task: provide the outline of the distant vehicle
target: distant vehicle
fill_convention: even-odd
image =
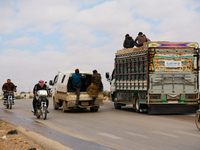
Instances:
[[[36,98],[37,100],[36,115],[37,118],[40,118],[41,115],[44,120],[46,120],[47,116],[47,98],[48,94],[46,90],[40,90],[38,91],[37,92]]]
[[[165,42],[162,41],[158,42],[145,42],[143,47],[125,49],[117,51],[115,58],[115,64],[113,72],[110,77],[109,72],[106,73],[106,79],[110,82],[111,86],[111,98],[114,103],[115,108],[119,109],[123,106],[131,104],[136,111],[139,112],[147,110],[149,114],[162,113],[172,113],[195,112],[198,108],[198,102],[196,99],[199,97],[198,92],[198,80],[199,72],[198,68],[199,52],[199,47],[198,43],[194,42],[182,42],[178,43],[174,42]]]
[[[199,108],[196,112],[195,119],[195,123],[198,129],[200,130],[200,100],[199,102]]]
[[[70,70],[66,71],[59,71],[57,75],[55,77],[53,81],[51,79],[49,83],[52,87],[53,86],[52,90],[53,90],[52,94],[53,102],[53,106],[56,111],[59,107],[62,107],[63,112],[69,111],[74,109],[77,108],[75,104],[76,100],[76,94],[74,89],[71,83],[71,77],[74,72],[75,71]],[[92,102],[92,97],[88,94],[86,90],[89,85],[91,84],[91,80],[93,73],[91,72],[80,71],[83,77],[82,80],[82,85],[80,93],[78,108],[81,109],[91,108],[90,109],[90,111],[98,111],[98,110],[103,104],[103,92],[100,92],[97,97],[93,106],[91,106]]]

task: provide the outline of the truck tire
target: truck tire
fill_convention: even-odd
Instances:
[[[54,110],[58,110],[58,105],[56,101],[55,103],[55,98],[53,96],[53,104]]]
[[[113,103],[115,100],[116,96],[116,92],[113,92],[113,94],[111,94],[112,99],[111,99]]]
[[[114,100],[114,105],[115,109],[121,109],[121,105],[119,104],[115,101]]]
[[[135,101],[135,110],[138,114],[140,111],[140,107],[141,107],[139,102],[139,98],[137,97]]]

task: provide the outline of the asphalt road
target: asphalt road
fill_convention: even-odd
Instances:
[[[149,115],[146,113],[137,113],[132,110],[131,106],[122,107],[122,109],[118,110],[114,109],[112,102],[104,101],[104,106],[100,107],[99,112],[91,112],[88,110],[79,110],[79,111],[63,113],[62,109],[58,110],[53,110],[52,102],[51,98],[50,100],[49,113],[46,120],[41,119],[37,119],[31,112],[32,106],[32,99],[25,100],[15,100],[15,104],[12,110],[7,110],[1,103],[0,105],[1,113],[4,112],[4,115],[11,112],[15,114],[19,115],[23,117],[24,124],[26,124],[26,117],[27,119],[27,126],[28,128],[28,120],[46,128],[46,130],[55,130],[59,132],[53,136],[59,136],[58,134],[60,133],[74,137],[86,141],[107,147],[112,149],[123,150],[192,150],[200,150],[200,131],[196,127],[194,122],[194,118],[195,114],[183,115]],[[98,149],[107,149],[102,147],[101,147]],[[17,121],[13,119],[13,123]],[[80,141],[76,143],[80,145]],[[42,128],[37,130],[43,130]],[[12,123],[12,118],[10,120]],[[80,149],[84,149],[83,147]]]

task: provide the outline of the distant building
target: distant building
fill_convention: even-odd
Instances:
[[[33,92],[21,92],[20,95],[21,98],[24,99],[29,99],[33,97]]]

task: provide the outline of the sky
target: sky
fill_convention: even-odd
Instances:
[[[196,42],[200,43],[200,0],[142,0],[138,1],[134,0],[0,0],[0,66],[1,70],[0,75],[0,85],[4,84],[9,77],[17,87],[19,92],[26,91],[32,91],[33,87],[40,80],[48,81],[53,79],[58,72],[70,69],[74,70],[78,68],[85,71],[91,71],[95,69],[101,74],[104,86],[104,90],[109,90],[110,86],[105,77],[106,72],[112,72],[114,65],[114,59],[116,51],[123,48],[123,43],[125,34],[130,34],[134,40],[140,31],[144,33],[152,41],[192,42]]]

